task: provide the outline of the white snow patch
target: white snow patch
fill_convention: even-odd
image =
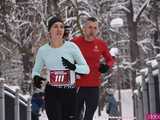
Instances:
[[[136,15],[135,14],[133,20],[135,23],[138,17],[140,13],[141,15],[141,13],[147,5],[147,8],[151,0],[146,0],[141,7],[139,11]]]
[[[153,76],[155,76],[159,74],[159,70],[157,69],[153,71],[152,72]]]
[[[148,68],[143,68],[145,69],[141,69],[140,72],[143,73],[145,74],[143,75],[147,75],[148,73]]]
[[[151,65],[153,68],[157,66],[158,64],[157,60],[154,59],[154,60],[147,61],[147,64],[151,64]]]
[[[110,53],[112,56],[117,56],[119,52],[118,48],[111,48]]]
[[[112,20],[110,24],[112,28],[118,28],[123,26],[123,19],[121,18],[116,18]]]
[[[11,86],[4,84],[4,86],[8,88],[14,92],[16,92],[16,90],[20,90],[20,86]]]
[[[141,76],[137,76],[136,79],[136,83],[142,85],[142,76],[140,75]]]
[[[160,57],[160,54],[158,54],[157,53],[156,58],[159,57]]]

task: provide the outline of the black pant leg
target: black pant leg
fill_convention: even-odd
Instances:
[[[92,87],[94,88],[89,88],[84,91],[86,92],[85,96],[86,94],[85,99],[86,110],[85,113],[84,120],[93,120],[93,117],[98,105],[99,95],[99,88],[97,87]]]
[[[62,105],[63,113],[63,120],[76,120],[75,117],[75,113],[76,109],[75,111],[76,105],[76,89],[75,88],[67,89],[69,88],[65,89],[64,88],[64,93],[62,90],[63,94],[62,98],[63,102],[63,107]]]
[[[79,89],[76,95],[76,120],[82,120],[83,114],[84,110],[83,112],[84,108],[84,99],[85,93],[83,92],[83,88],[79,88]]]
[[[31,114],[32,119],[30,120],[39,120],[39,115],[34,113],[31,113]]]
[[[51,86],[48,86],[47,84],[45,91],[45,107],[48,119],[49,120],[62,120],[62,106],[61,102],[59,98],[60,97],[59,95],[60,91],[59,88],[55,88]]]

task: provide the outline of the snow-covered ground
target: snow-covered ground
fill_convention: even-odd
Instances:
[[[128,90],[122,90],[121,93],[121,100],[122,114],[122,118],[124,118],[120,120],[134,120],[133,113],[133,105],[132,96],[132,92],[129,88]],[[95,112],[94,119],[92,120],[108,120],[108,116],[105,111],[105,106],[104,109],[101,113],[101,116],[98,116],[98,111]],[[48,120],[45,113],[44,111],[40,118],[40,120]],[[119,92],[115,92],[115,96],[117,100],[118,99],[118,95],[116,94]]]
[[[108,120],[108,116],[105,112],[105,111],[106,110],[102,111],[102,115],[100,116],[98,116],[98,113],[97,110],[94,116],[94,119],[92,120]],[[48,120],[47,117],[45,113],[45,110],[41,115],[40,120]]]
[[[126,90],[122,90],[121,93],[121,100],[122,114],[123,120],[133,120],[134,117],[133,116],[134,113],[133,108],[133,103],[132,94],[132,90],[130,89]]]

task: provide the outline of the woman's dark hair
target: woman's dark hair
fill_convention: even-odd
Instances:
[[[47,24],[48,30],[49,32],[51,28],[54,23],[59,22],[63,23],[63,21],[60,17],[56,16],[53,16],[49,17]]]

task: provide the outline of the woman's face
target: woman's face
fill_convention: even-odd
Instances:
[[[52,40],[55,40],[62,39],[64,34],[64,24],[60,22],[57,22],[53,24],[50,30],[50,35]]]

